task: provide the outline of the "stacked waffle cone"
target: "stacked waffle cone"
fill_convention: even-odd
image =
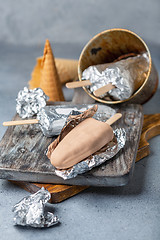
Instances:
[[[77,80],[78,78],[78,70],[77,72],[78,66],[78,60],[71,59],[55,58],[55,59],[50,56],[51,61],[50,62],[50,68],[52,64],[53,65],[53,69],[56,69],[56,70],[58,73],[58,74],[61,84],[64,84],[68,82]],[[42,76],[43,74],[43,81],[44,79],[44,70],[44,59],[48,59],[48,54],[52,53],[53,56],[53,54],[48,40],[47,39],[45,46],[44,52],[46,57],[38,57],[37,60],[36,65],[33,70],[31,76],[31,80],[29,81],[29,85],[30,89],[36,88],[44,85],[44,80],[42,85],[41,83]],[[48,46],[50,50],[48,53],[46,52],[47,46]],[[46,62],[45,64],[45,69],[46,67]],[[55,70],[54,71],[51,72],[55,72]]]
[[[76,81],[78,78],[78,60],[70,59],[66,59],[56,58],[55,61],[56,65],[59,75],[61,83],[64,84],[71,81]]]
[[[61,84],[56,67],[54,58],[50,44],[49,40],[47,38],[44,49],[44,53],[41,65],[42,66],[41,73],[40,83],[40,87],[45,93],[49,98],[50,101],[64,101],[64,98],[62,90]]]

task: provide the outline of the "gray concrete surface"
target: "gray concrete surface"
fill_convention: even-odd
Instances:
[[[44,42],[47,37],[51,40],[54,53],[56,57],[78,58],[81,51],[85,43],[95,34],[105,29],[112,27],[125,27],[136,32],[145,39],[151,51],[152,57],[159,72],[160,59],[159,42],[160,36],[159,13],[160,2],[155,0],[149,1],[150,0],[130,1],[125,0],[119,1],[70,1],[72,0],[64,1],[17,1],[5,0],[7,1],[0,1],[0,110],[0,122],[10,120],[15,113],[15,99],[19,90],[26,86],[37,57],[42,55]],[[150,155],[136,164],[133,178],[129,185],[124,187],[112,188],[90,188],[82,193],[59,204],[51,205],[47,205],[59,216],[61,224],[49,229],[36,229],[13,226],[13,221],[12,206],[29,193],[25,191],[5,180],[0,180],[0,240],[13,239],[19,240],[46,239],[85,239],[89,240],[93,239],[130,240],[156,240],[160,239],[160,177],[159,173],[160,165],[159,157],[160,153],[160,137],[158,136],[150,141],[150,145],[151,151]],[[143,106],[145,114],[160,112],[160,87],[157,92],[151,100]],[[66,100],[70,100],[74,92],[65,90]],[[6,129],[0,124],[0,137],[2,137]]]

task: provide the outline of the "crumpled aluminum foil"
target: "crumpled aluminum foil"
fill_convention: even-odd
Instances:
[[[20,117],[25,118],[31,117],[37,114],[40,110],[41,109],[46,106],[46,101],[49,99],[47,95],[45,95],[45,94],[41,88],[36,88],[32,90],[31,88],[31,90],[26,87],[24,87],[24,89],[20,91],[19,92],[16,101],[17,102],[16,106],[16,110]]]
[[[64,180],[73,178],[80,174],[84,173],[92,169],[93,168],[98,166],[115,156],[124,146],[126,141],[126,133],[124,128],[121,128],[114,130],[114,134],[117,140],[117,144],[115,144],[112,146],[108,146],[108,147],[105,152],[100,153],[96,155],[93,155],[91,159],[87,159],[80,162],[76,164],[71,168],[66,170],[57,170],[55,167],[55,174],[60,177],[64,179]]]
[[[40,127],[43,133],[46,137],[52,137],[56,135],[59,135],[67,119],[70,114],[75,115],[77,114],[77,111],[85,111],[88,107],[89,109],[90,105],[78,106],[80,107],[76,106],[58,105],[60,106],[47,106],[40,110],[41,111],[37,114],[37,118],[39,121]]]
[[[139,81],[140,77],[144,74],[142,73],[147,73],[149,68],[149,57],[147,53],[144,53],[139,55],[125,59],[109,64],[101,64],[96,66],[91,66],[84,70],[82,74],[82,80],[90,80],[92,84],[92,85],[87,87],[92,94],[95,90],[96,90],[110,83],[116,87],[107,93],[99,97],[103,98],[108,95],[112,97],[115,100],[124,100],[129,98],[137,89],[136,90],[137,83],[135,84],[136,81]],[[145,79],[145,75],[144,77],[141,81],[142,83]]]
[[[14,206],[12,210],[14,213],[14,223],[18,225],[35,227],[36,228],[40,228],[53,226],[59,222],[59,220],[53,213],[45,211],[45,204],[50,200],[51,196],[49,192],[43,188],[42,188],[34,194],[32,194],[29,196],[24,198],[18,203]]]

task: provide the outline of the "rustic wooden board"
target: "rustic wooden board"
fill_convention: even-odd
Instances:
[[[105,186],[121,186],[127,184],[132,174],[141,131],[143,115],[140,105],[129,104],[122,107],[118,110],[123,113],[123,118],[115,124],[114,128],[123,127],[126,129],[127,139],[125,147],[111,160],[87,173],[80,175],[75,178],[68,180],[64,180],[54,174],[54,169],[53,167],[44,153],[48,146],[54,139],[44,137],[37,127],[34,125],[9,127],[0,144],[0,177],[10,180],[32,182],[51,183],[73,185],[82,185]]]
[[[58,203],[73,196],[87,188],[89,187],[85,186],[64,185],[46,184],[42,184],[26,182],[15,181],[11,181],[15,184],[19,186],[32,193],[34,193],[42,187],[46,188],[51,194],[51,202],[54,203]],[[144,115],[144,118],[142,131],[138,149],[136,160],[136,162],[149,155],[150,151],[148,140],[160,134],[160,114],[152,114],[148,115]]]

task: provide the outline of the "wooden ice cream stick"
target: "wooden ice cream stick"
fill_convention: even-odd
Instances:
[[[31,124],[36,124],[40,121],[37,119],[30,119],[26,120],[22,120],[12,121],[3,122],[3,126],[12,126],[19,125],[23,125],[28,124],[26,125]],[[118,113],[116,114],[106,121],[107,124],[111,125],[115,122],[122,117],[122,114],[120,113]]]
[[[39,120],[37,119],[30,119],[26,120],[21,120],[13,121],[3,122],[3,126],[11,126],[20,125],[31,124],[35,124],[39,122]]]
[[[100,88],[99,88],[92,93],[97,97],[98,97],[106,93],[112,89],[116,87],[110,83],[106,85]]]
[[[77,88],[87,86],[89,86],[93,84],[89,81],[91,80],[84,80],[82,81],[72,82],[66,83],[66,87],[69,88]],[[116,87],[110,83],[94,91],[93,94],[97,97],[98,97],[106,93],[112,89]]]
[[[122,114],[121,113],[117,113],[114,115],[105,122],[106,123],[111,126],[111,125],[122,117]]]
[[[82,81],[70,82],[66,83],[66,87],[69,88],[77,88],[87,86],[89,86],[93,84],[89,81],[91,80],[84,80]]]

